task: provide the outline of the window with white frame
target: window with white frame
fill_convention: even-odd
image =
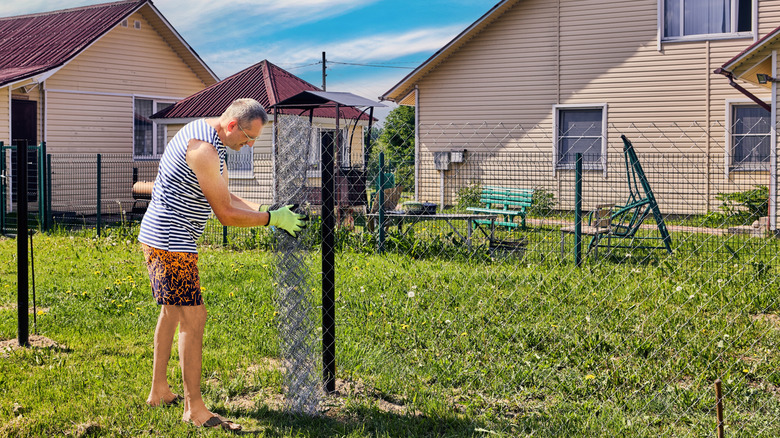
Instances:
[[[769,163],[771,143],[770,134],[770,112],[756,104],[740,103],[730,104],[729,137],[729,167],[733,170],[759,170],[766,169]]]
[[[134,157],[142,159],[153,158],[158,158],[163,154],[167,141],[167,131],[166,126],[155,122],[150,116],[174,104],[170,102],[159,102],[152,99],[134,98],[134,145],[133,149]]]
[[[662,38],[666,41],[698,39],[710,39],[753,36],[754,18],[758,0],[659,0],[660,16],[659,23],[662,27]]]
[[[308,155],[308,168],[309,172],[313,172],[318,174],[321,170],[321,152],[323,144],[329,145],[335,142],[336,129],[320,128],[316,128],[312,130],[312,137],[310,143],[310,149]],[[339,139],[340,145],[340,150],[336,152],[339,159],[338,165],[342,167],[348,167],[350,164],[350,149],[346,139],[347,137],[345,129],[342,129]]]
[[[556,169],[572,169],[576,163],[576,153],[583,153],[583,168],[592,170],[596,169],[605,170],[607,136],[607,107],[605,103],[597,106],[554,106],[554,156]]]

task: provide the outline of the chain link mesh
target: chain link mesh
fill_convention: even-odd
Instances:
[[[286,406],[291,412],[313,415],[318,413],[322,396],[321,367],[318,363],[319,356],[318,321],[313,300],[313,292],[319,290],[319,280],[312,273],[310,250],[306,243],[311,241],[306,234],[312,232],[305,228],[297,239],[280,230],[276,230],[276,261],[275,280],[277,292],[276,301],[281,357],[284,364],[283,374]],[[306,178],[311,126],[305,119],[291,116],[280,116],[276,126],[275,183],[277,205],[295,204],[301,212],[310,213],[306,197],[308,184]]]

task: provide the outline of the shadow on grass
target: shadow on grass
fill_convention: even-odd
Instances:
[[[405,415],[384,411],[377,407],[357,406],[336,414],[326,412],[316,417],[295,414],[264,408],[244,415],[258,420],[263,425],[255,431],[247,428],[237,433],[241,435],[272,437],[305,436],[320,437],[364,436],[382,436],[404,438],[415,436],[472,436],[481,429],[481,425],[468,420],[451,416],[445,417],[431,417],[409,414]]]

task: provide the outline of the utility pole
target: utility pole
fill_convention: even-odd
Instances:
[[[326,53],[324,50],[322,53],[322,90],[326,92],[326,67],[327,69],[326,62]]]

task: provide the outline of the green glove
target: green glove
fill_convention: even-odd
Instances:
[[[269,226],[275,226],[280,228],[293,237],[297,237],[296,235],[302,228],[306,227],[307,216],[303,214],[299,214],[292,211],[293,205],[288,205],[278,209],[269,211]]]

